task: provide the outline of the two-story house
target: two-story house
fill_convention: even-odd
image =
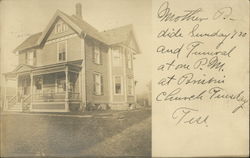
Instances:
[[[5,110],[24,110],[42,112],[67,112],[84,108],[97,107],[97,108],[126,109],[135,103],[134,79],[133,64],[134,55],[140,53],[133,31],[132,25],[128,25],[101,32],[83,20],[82,14],[81,4],[76,4],[76,14],[71,16],[66,14],[58,9],[43,31],[30,36],[13,51],[18,54],[19,64],[13,71],[5,74],[5,78],[16,78],[17,91],[15,95],[6,97],[5,100]]]

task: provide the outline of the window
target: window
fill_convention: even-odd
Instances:
[[[27,52],[26,55],[26,64],[31,65],[35,65],[36,63],[36,52],[32,51],[31,52]]]
[[[58,44],[58,60],[59,62],[66,61],[66,50],[67,44],[66,46],[66,41],[64,41],[59,43]]]
[[[99,64],[101,64],[101,60],[100,47],[96,46],[94,46],[94,63]]]
[[[60,22],[58,22],[55,27],[55,33],[59,33],[64,32],[68,30],[68,25],[64,23]]]
[[[132,67],[132,55],[128,52],[127,51],[128,63],[128,68],[131,69]]]
[[[62,28],[61,23],[57,23],[59,24],[56,24],[56,33],[58,33],[62,32]]]
[[[121,66],[122,61],[121,58],[121,53],[119,49],[120,48],[114,48],[112,53],[113,59],[113,66]]]
[[[133,95],[134,93],[134,83],[132,78],[129,78],[128,81],[128,95]]]
[[[69,30],[68,29],[68,25],[64,23],[62,25],[62,32]]]
[[[94,76],[94,93],[95,95],[99,95],[103,94],[103,82],[102,75],[99,73],[95,73]]]
[[[122,77],[120,76],[115,76],[114,79],[114,91],[116,95],[118,95],[122,94],[123,89],[122,84]]]

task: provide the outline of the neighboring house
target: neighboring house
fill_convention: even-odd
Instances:
[[[134,36],[132,26],[128,25],[102,32],[98,32],[97,30],[82,19],[81,11],[81,4],[76,4],[76,15],[69,16],[58,9],[43,32],[32,35],[17,47],[14,52],[19,54],[19,65],[11,72],[5,74],[7,78],[17,78],[17,90],[16,94],[6,100],[5,110],[23,110],[45,112],[67,112],[73,110],[78,110],[83,108],[98,107],[116,109],[128,109],[135,101],[133,63],[134,55],[140,52]]]

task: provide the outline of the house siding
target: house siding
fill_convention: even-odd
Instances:
[[[124,69],[125,71],[124,66],[125,66],[124,59],[124,55],[122,49],[120,49],[121,55],[121,66],[114,66],[113,63],[113,53],[112,55],[114,47],[112,47],[111,56],[112,68],[112,85],[113,97],[113,101],[114,103],[119,102],[117,103],[122,102],[126,101],[125,100],[125,89],[126,77],[124,75]],[[117,96],[114,92],[114,83],[115,85],[114,79],[113,81],[114,76],[121,76],[123,80],[122,81],[123,88],[122,90],[122,94],[118,95]]]
[[[96,43],[98,43],[98,42],[91,38],[87,37],[86,36],[85,43],[85,53],[86,71],[86,93],[87,103],[108,103],[109,101],[109,83],[108,60],[108,47],[104,45],[99,43],[100,45],[101,59],[101,64],[95,64],[93,61],[93,48]],[[94,73],[101,73],[103,78],[103,94],[101,95],[95,95],[94,92]]]
[[[129,90],[128,89],[129,82],[129,79],[133,79],[134,82],[133,66],[133,61],[132,64],[131,68],[128,68],[128,55],[129,55],[133,54],[130,52],[126,52],[125,56],[126,60],[124,61],[126,61],[125,66],[126,64],[126,78],[127,92],[128,96],[127,97],[127,102],[130,103],[134,103],[135,101],[134,95],[136,94],[130,95],[128,93]],[[132,62],[133,60],[133,55],[132,57]],[[133,87],[135,88],[135,84]]]
[[[54,64],[58,62],[57,59],[57,43],[59,42],[55,42],[47,44],[42,48],[43,49],[37,51],[37,65],[40,66],[45,65]],[[64,40],[65,41],[67,42],[67,61],[72,61],[82,59],[82,56],[80,51],[80,47],[81,41],[79,37],[77,36]]]
[[[18,55],[18,60],[19,64],[25,64],[26,60],[25,62],[25,58],[26,52],[23,52]]]

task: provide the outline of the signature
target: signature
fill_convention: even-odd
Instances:
[[[203,116],[199,115],[199,111],[196,109],[184,107],[180,107],[176,109],[172,114],[172,119],[176,120],[177,121],[176,124],[177,125],[181,123],[188,124],[196,124],[198,125],[205,124],[207,128],[207,125],[208,127],[207,123],[209,116],[210,115],[207,115]]]

